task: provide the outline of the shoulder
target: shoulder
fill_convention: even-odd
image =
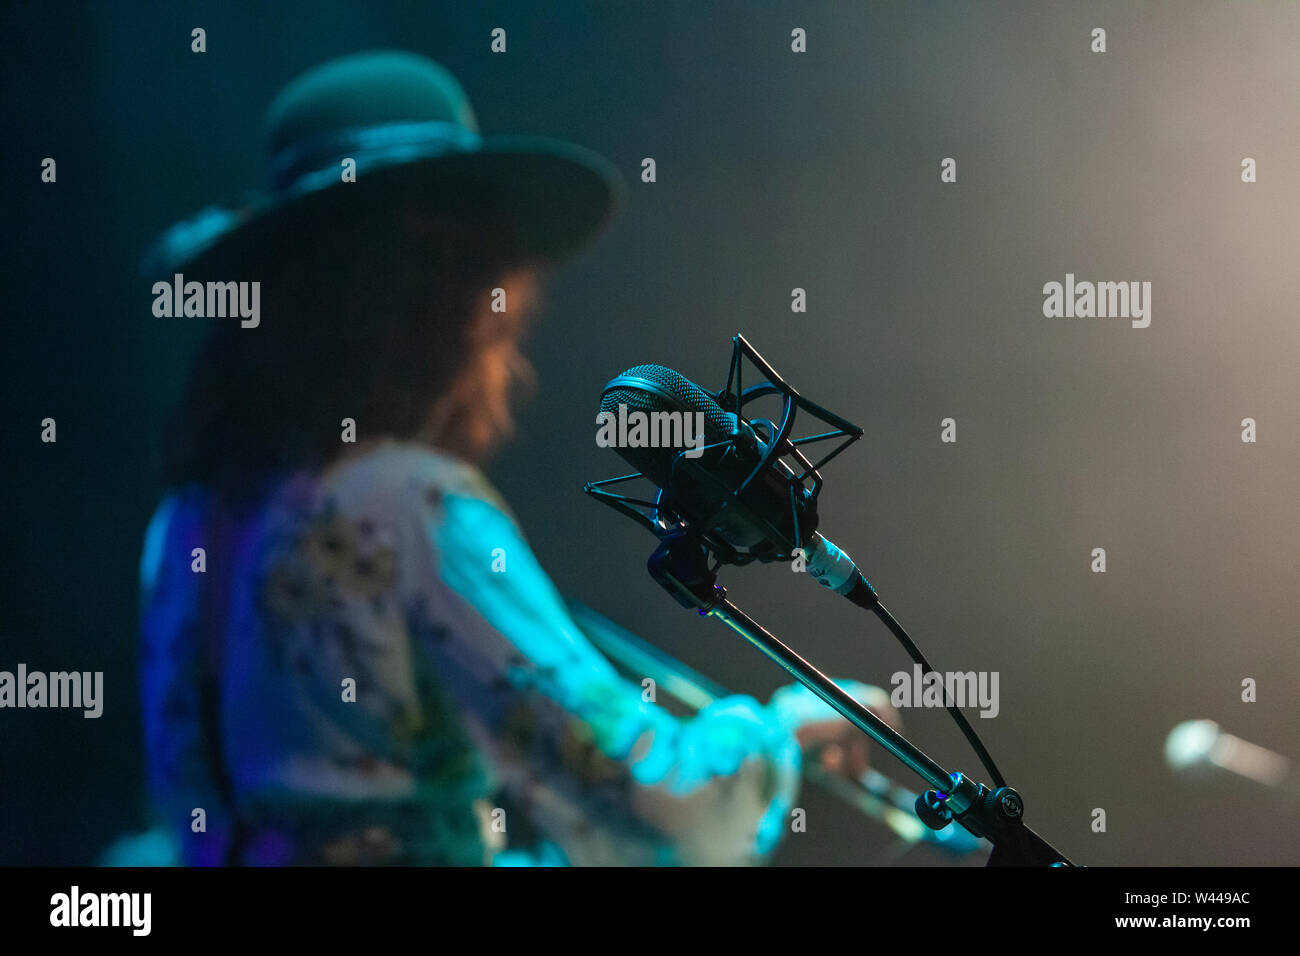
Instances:
[[[350,457],[339,460],[322,472],[321,480],[331,494],[344,501],[354,497],[406,499],[413,493],[455,494],[462,497],[481,498],[500,503],[500,495],[483,473],[470,463],[427,446],[388,438]]]
[[[320,475],[321,491],[344,511],[378,509],[393,512],[405,512],[413,509],[440,508],[444,499],[451,497],[476,499],[508,513],[508,508],[498,492],[482,472],[471,463],[421,444],[385,439],[331,465]]]

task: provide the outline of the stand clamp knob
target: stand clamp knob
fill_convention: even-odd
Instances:
[[[915,802],[915,810],[918,817],[925,825],[935,830],[941,830],[953,820],[953,814],[946,801],[936,790],[930,789],[918,796]]]

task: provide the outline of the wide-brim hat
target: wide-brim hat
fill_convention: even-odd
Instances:
[[[320,212],[346,211],[350,204],[416,203],[443,214],[508,230],[510,254],[548,264],[571,256],[599,233],[621,203],[625,187],[615,166],[592,150],[550,137],[515,135],[483,136],[465,91],[448,71],[428,58],[402,51],[372,51],[342,57],[310,69],[282,89],[266,113],[267,184],[242,203],[229,208],[212,206],[170,227],[148,250],[141,265],[147,275],[239,268],[312,239],[302,233],[306,223],[320,223]],[[354,161],[354,181],[344,181],[345,160]]]

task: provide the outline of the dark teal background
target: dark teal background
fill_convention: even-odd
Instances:
[[[652,540],[581,494],[583,481],[620,473],[623,463],[591,439],[602,384],[631,364],[662,362],[714,389],[723,383],[732,333],[743,333],[806,395],[865,427],[866,436],[829,469],[822,527],[853,555],[939,669],[1000,671],[1001,715],[974,721],[1007,777],[1025,794],[1029,822],[1070,856],[1089,864],[1300,863],[1300,809],[1239,784],[1189,788],[1162,765],[1164,735],[1178,721],[1205,716],[1260,744],[1300,757],[1298,410],[1300,131],[1296,110],[1300,11],[1286,3],[825,3],[295,3],[7,3],[0,34],[3,83],[5,556],[0,595],[0,666],[105,671],[105,717],[92,722],[73,712],[0,711],[0,863],[87,863],[116,833],[142,825],[141,746],[135,679],[136,571],[143,528],[158,496],[159,430],[205,320],[157,319],[135,261],[148,237],[209,202],[233,201],[261,180],[260,114],[276,89],[306,67],[347,51],[393,45],[435,56],[465,83],[485,132],[545,133],[575,140],[607,154],[629,177],[630,207],[598,247],[555,276],[531,348],[542,389],[521,414],[521,437],[490,468],[558,585],[731,687],[766,698],[782,675],[724,628],[677,608],[643,572]],[[832,673],[884,684],[909,662],[881,627],[778,566],[727,572],[733,599]],[[1142,331],[1122,320],[1044,319],[1041,286],[1070,272],[1082,279],[1152,281],[1154,321]],[[808,832],[788,838],[780,863],[870,863],[886,841],[876,827],[810,790]],[[978,766],[943,713],[908,711],[907,731],[940,761],[975,774]],[[1092,27],[1107,28],[1109,53],[1088,52]],[[808,315],[790,313],[790,289],[808,289]],[[509,53],[489,53],[489,31],[507,29]],[[1259,183],[1240,182],[1241,157],[1259,161]],[[792,27],[808,30],[808,54],[789,52]],[[958,443],[939,443],[940,419],[957,419]],[[642,157],[657,159],[658,183],[638,182]],[[58,185],[39,182],[44,156],[58,160]],[[939,162],[957,158],[958,183],[939,183]],[[38,441],[45,416],[58,419],[58,444]],[[1239,702],[1242,678],[1259,681],[1259,702]],[[1108,573],[1089,572],[1092,548],[1107,548]],[[192,27],[207,29],[207,54],[189,52]],[[1258,444],[1239,441],[1244,416],[1258,420]],[[1089,829],[1095,807],[1108,811],[1107,833]]]

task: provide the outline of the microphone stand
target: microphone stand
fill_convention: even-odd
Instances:
[[[718,619],[734,630],[928,783],[931,788],[917,798],[916,813],[923,823],[938,831],[955,821],[976,837],[986,838],[994,845],[987,866],[1073,866],[1069,860],[1023,823],[1024,803],[1018,792],[1008,786],[993,790],[959,772],[950,773],[841,688],[834,681],[734,605],[709,566],[708,553],[699,540],[682,531],[667,535],[647,562],[651,576],[683,606],[698,609],[702,615]]]

